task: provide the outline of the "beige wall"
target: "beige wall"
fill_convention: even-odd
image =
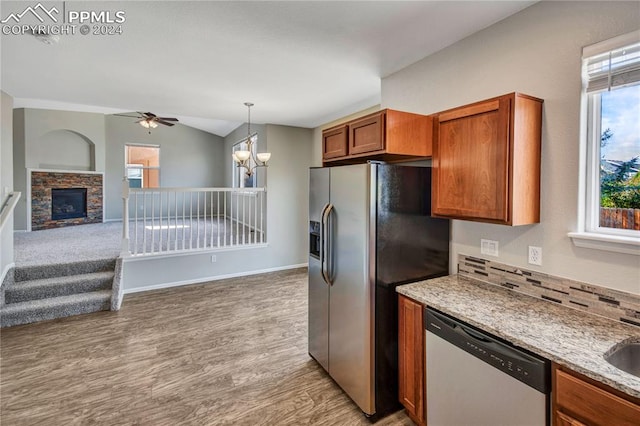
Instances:
[[[9,193],[13,191],[13,100],[11,96],[0,90],[0,195],[0,205],[3,205]],[[7,270],[14,262],[13,240],[13,216],[11,216],[5,225],[0,231],[0,284],[1,284]]]
[[[640,28],[640,8],[637,2],[541,2],[382,80],[382,107],[398,109],[427,114],[514,91],[518,91],[545,99],[543,118],[541,224],[513,228],[504,226],[454,220],[452,230],[452,266],[458,253],[480,255],[480,238],[499,240],[500,262],[542,271],[552,274],[640,294],[640,260],[638,256],[574,247],[566,232],[576,231],[577,218],[581,121],[581,47]],[[530,244],[543,248],[543,267],[527,265],[527,248]]]
[[[105,115],[106,158],[105,193],[105,220],[118,220],[122,218],[122,181],[125,171],[125,144],[160,145],[160,174],[159,183],[161,187],[213,187],[222,186],[224,177],[224,165],[222,156],[224,149],[223,138],[179,123],[171,127],[161,125],[150,131],[135,123],[135,118],[110,115]]]
[[[144,262],[128,261],[124,263],[125,291],[130,292],[164,287],[172,285],[206,281],[226,277],[304,266],[308,260],[308,169],[310,165],[312,142],[312,129],[267,124],[252,126],[252,131],[258,131],[258,150],[272,152],[268,168],[260,170],[259,186],[267,185],[267,245],[259,248],[217,251],[215,264],[210,261],[211,253],[153,259]],[[224,156],[227,173],[226,179],[229,183],[232,169],[231,145],[247,135],[246,124],[226,137],[226,152]]]
[[[0,107],[0,172],[0,202],[4,203],[9,192],[13,190],[13,98],[5,92],[0,91],[0,98],[1,102]]]
[[[119,220],[122,216],[121,184],[124,173],[124,145],[129,143],[161,145],[161,164],[160,185],[167,187],[199,187],[222,186],[224,181],[224,163],[222,157],[224,150],[224,138],[200,130],[179,124],[169,128],[160,126],[149,134],[148,130],[134,123],[135,119],[103,114],[54,110],[21,108],[13,111],[13,178],[15,189],[23,194],[16,208],[14,229],[27,230],[27,168],[38,168],[72,170],[92,170],[105,172],[104,220]]]
[[[21,108],[14,110],[13,125],[14,130],[13,135],[14,153],[13,160],[14,186],[16,190],[22,192],[22,196],[16,208],[14,228],[18,230],[27,230],[27,168],[38,168],[85,171],[86,170],[105,171],[105,129],[103,114],[39,109]],[[68,148],[76,146],[82,148],[78,150]]]

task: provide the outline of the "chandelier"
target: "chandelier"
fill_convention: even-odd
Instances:
[[[232,156],[238,167],[245,168],[247,177],[251,177],[257,167],[267,167],[267,163],[271,156],[270,152],[255,153],[254,150],[252,135],[250,125],[250,109],[255,104],[248,102],[243,103],[248,109],[248,120],[247,122],[248,134],[245,141],[246,143],[246,150],[239,150],[234,152]]]

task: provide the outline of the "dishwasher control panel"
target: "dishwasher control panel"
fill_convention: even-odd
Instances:
[[[550,393],[550,361],[515,346],[495,336],[489,334],[446,314],[427,308],[425,317],[425,327],[427,331],[432,333],[520,381],[543,393]]]

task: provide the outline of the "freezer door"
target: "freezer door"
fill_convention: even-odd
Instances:
[[[388,165],[378,165],[377,194],[377,281],[380,286],[389,286],[447,274],[449,261],[450,220],[431,217],[431,168]]]
[[[366,414],[375,414],[374,392],[373,345],[373,304],[374,300],[372,267],[369,261],[369,242],[371,206],[371,165],[364,164],[351,166],[333,167],[331,173],[331,203],[334,207],[330,219],[333,245],[331,251],[332,261],[331,275],[334,281],[330,289],[329,348],[329,371],[331,376]]]
[[[321,222],[323,209],[330,201],[330,184],[331,168],[310,168],[309,171],[309,198],[309,221]]]
[[[313,256],[309,255],[308,284],[308,352],[325,370],[329,371],[329,285],[323,280],[320,260]],[[329,202],[329,189],[330,169],[311,168],[310,176],[309,221],[322,222],[322,210]]]

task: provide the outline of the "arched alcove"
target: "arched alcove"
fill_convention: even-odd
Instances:
[[[35,151],[38,158],[38,167],[42,169],[77,170],[86,171],[95,171],[95,144],[87,137],[75,131],[64,129],[58,129],[46,133],[38,139],[38,145]]]

